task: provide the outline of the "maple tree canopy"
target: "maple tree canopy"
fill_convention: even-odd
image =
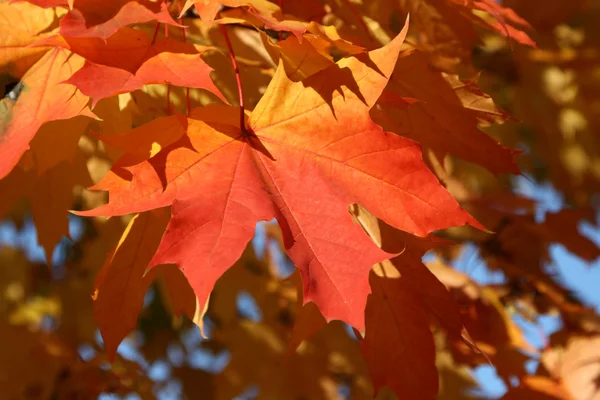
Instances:
[[[468,398],[472,382],[467,369],[491,363],[507,387],[506,398],[589,399],[600,395],[581,363],[599,361],[582,353],[598,355],[600,329],[596,313],[574,298],[547,268],[550,245],[557,243],[590,263],[600,255],[597,243],[579,232],[580,221],[593,221],[599,158],[593,145],[594,107],[584,107],[576,88],[560,92],[575,80],[551,69],[555,63],[588,70],[599,54],[572,49],[583,44],[565,23],[567,17],[588,11],[582,1],[565,8],[555,0],[546,18],[535,18],[536,9],[525,1],[463,0],[0,0],[0,83],[4,89],[0,112],[0,214],[6,223],[36,227],[38,259],[5,245],[0,227],[0,327],[5,343],[19,343],[0,357],[0,384],[11,398],[94,398],[103,393],[160,398],[171,380],[179,382],[181,398],[231,399],[250,391],[254,397],[283,399],[394,398],[405,399]],[[565,194],[565,206],[541,216],[536,201],[522,195],[524,182],[549,182]],[[533,344],[513,315],[534,323],[540,315],[558,317],[565,327],[542,345]],[[472,248],[484,270],[502,275],[500,282],[477,281],[461,263]],[[559,120],[549,123],[543,114],[562,106]],[[124,358],[119,346],[126,341],[138,356]],[[168,366],[165,377],[149,372],[157,362]],[[540,360],[536,372],[524,370],[529,359]]]

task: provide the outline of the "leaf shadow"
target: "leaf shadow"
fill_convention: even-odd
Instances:
[[[301,81],[306,88],[310,88],[320,95],[323,100],[327,103],[336,120],[337,118],[333,104],[334,97],[341,96],[346,101],[346,94],[344,88],[366,105],[369,106],[368,102],[360,90],[359,84],[352,71],[348,66],[341,67],[339,63],[336,63],[322,71],[315,74]],[[370,69],[383,76],[384,74],[377,65],[370,57],[369,53],[363,53],[352,57]]]
[[[166,172],[168,167],[174,167],[169,164],[169,155],[175,150],[182,149],[186,149],[201,155],[200,149],[196,148],[187,133],[177,141],[161,150],[158,154],[148,161],[160,180],[163,191],[167,189],[168,184],[168,180]],[[249,146],[254,150],[258,151],[273,161],[275,161],[273,156],[264,145],[257,136],[250,131],[242,131],[239,127],[212,121],[200,120],[215,130],[229,137],[235,141],[239,141]]]

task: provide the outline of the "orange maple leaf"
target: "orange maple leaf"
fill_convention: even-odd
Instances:
[[[129,25],[154,21],[170,25],[182,27],[171,17],[166,3],[149,0],[115,0],[109,1],[97,0],[53,0],[13,0],[14,3],[25,2],[44,8],[60,7],[69,9],[68,13],[60,19],[60,34],[64,36],[79,37],[97,37],[106,39],[123,27]]]
[[[369,118],[369,111],[387,84],[407,30],[383,48],[343,60],[301,82],[291,82],[280,65],[262,100],[247,120],[247,128],[239,129],[236,108],[216,105],[193,110],[189,116],[187,135],[146,162],[112,170],[95,188],[110,191],[110,203],[81,215],[119,215],[172,205],[172,217],[150,266],[176,262],[187,277],[202,307],[219,276],[235,262],[253,235],[256,222],[276,218],[282,228],[286,250],[301,272],[304,288],[304,302],[315,301],[327,320],[340,319],[360,329],[364,327],[364,308],[369,291],[368,272],[374,264],[392,256],[378,248],[352,220],[347,208],[353,203],[359,203],[398,229],[422,236],[437,229],[466,224],[483,227],[461,208],[423,163],[420,148],[416,143],[384,131]]]
[[[502,146],[498,141],[478,129],[478,124],[504,121],[511,118],[497,108],[490,99],[453,75],[444,75],[431,69],[424,54],[417,51],[409,51],[402,54],[384,94],[392,94],[402,98],[414,98],[420,100],[409,106],[385,102],[386,98],[382,96],[377,107],[373,111],[375,120],[382,124],[384,128],[414,140],[442,154],[451,153],[469,161],[483,166],[495,174],[506,173],[520,174],[514,158],[519,151]]]
[[[48,49],[33,48],[27,47],[32,43],[36,41],[43,32],[49,29],[55,20],[55,13],[51,10],[45,10],[35,6],[26,3],[10,5],[6,3],[0,3],[0,75],[7,74],[14,78],[21,78],[25,73]]]
[[[190,8],[194,6],[203,20],[208,21],[213,21],[217,14],[221,6],[225,6],[235,8],[240,8],[240,10],[235,12],[235,17],[245,19],[247,18],[238,11],[247,11],[253,23],[257,24],[276,31],[288,31],[295,35],[302,42],[302,37],[308,26],[307,22],[285,19],[281,9],[275,4],[266,0],[187,0],[180,15],[182,15]]]
[[[110,358],[114,359],[119,344],[136,325],[138,314],[142,307],[145,294],[157,275],[162,273],[167,279],[170,286],[177,285],[177,291],[173,293],[176,313],[185,313],[194,320],[195,307],[195,299],[184,278],[178,279],[177,275],[182,275],[174,266],[163,266],[163,268],[156,268],[145,274],[147,265],[160,241],[161,236],[168,221],[168,209],[163,208],[150,211],[133,217],[123,233],[117,245],[110,253],[95,280],[93,297],[94,303],[94,316],[102,334],[106,350]]]
[[[74,4],[75,8],[62,18],[60,22],[60,34],[64,36],[81,37],[97,37],[105,39],[109,37],[121,28],[131,24],[142,23],[153,21],[170,25],[182,27],[182,25],[176,23],[170,15],[166,3],[162,3],[145,1],[128,0],[130,1],[95,2],[95,7],[92,9],[87,8],[79,9],[82,3],[78,1]]]
[[[55,120],[69,119],[78,115],[84,115],[96,118],[87,106],[89,98],[85,96],[74,86],[62,83],[83,63],[82,59],[63,49],[54,49],[43,56],[22,78],[20,94],[16,100],[6,96],[1,105],[4,109],[3,118],[0,122],[0,179],[6,176],[16,164],[25,151],[29,148],[29,143],[43,123]]]
[[[203,51],[192,44],[166,39],[155,41],[142,32],[129,28],[123,28],[105,40],[98,37],[85,38],[64,36],[56,36],[38,41],[35,45],[44,46],[49,45],[68,49],[86,59],[85,64],[66,81],[77,87],[85,94],[91,97],[95,105],[100,99],[142,88],[145,84],[168,83],[178,86],[206,89],[225,101],[222,95],[211,80],[210,73],[214,70],[203,61],[200,56]]]
[[[411,281],[388,265],[391,270],[378,269],[378,273],[372,272],[370,278],[371,285],[373,292],[369,297],[366,309],[367,335],[361,342],[361,352],[369,369],[376,396],[382,386],[390,386],[399,398],[435,399],[438,391],[438,374],[435,364],[435,348],[424,304]],[[396,276],[389,276],[391,271]]]

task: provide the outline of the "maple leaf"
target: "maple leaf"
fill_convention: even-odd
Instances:
[[[0,180],[0,192],[3,193],[2,200],[0,204],[0,217],[7,220],[10,216],[9,212],[13,208],[20,198],[24,197],[31,189],[33,183],[27,171],[17,167],[12,170],[8,175]]]
[[[204,21],[210,22],[214,20],[221,7],[220,2],[211,0],[189,0],[185,2],[185,3],[179,16],[183,16],[191,7],[195,7],[201,19]]]
[[[502,3],[513,10],[518,16],[522,17],[532,25],[539,32],[549,32],[564,21],[582,12],[587,14],[586,10],[586,0],[575,0],[567,2],[555,0],[545,3],[544,7],[540,7],[530,2],[522,2],[518,0],[509,0]],[[593,24],[588,26],[593,30]]]
[[[203,20],[209,21],[213,21],[221,5],[238,9],[229,11],[232,22],[238,22],[234,19],[247,19],[252,23],[256,25],[277,31],[289,31],[302,41],[302,36],[307,28],[307,23],[299,21],[285,19],[280,9],[277,5],[266,0],[187,0],[180,15],[182,15],[190,8],[195,5],[196,9]],[[222,22],[226,22],[230,18],[225,18]]]
[[[391,387],[399,398],[435,398],[438,390],[438,374],[435,363],[435,351],[428,317],[432,316],[445,330],[448,336],[454,340],[466,338],[458,305],[444,286],[421,261],[422,256],[431,249],[447,245],[451,243],[431,235],[426,238],[420,238],[398,231],[371,215],[362,207],[354,206],[352,213],[372,239],[383,249],[393,253],[402,253],[392,259],[376,265],[371,272],[370,281],[373,292],[369,296],[365,312],[366,330],[360,346],[374,384],[376,395],[383,386]],[[389,343],[395,344],[391,349]],[[398,369],[405,372],[398,373]]]
[[[410,14],[419,33],[418,38],[418,47],[428,52],[434,64],[440,69],[450,71],[456,71],[457,64],[461,59],[466,60],[470,59],[473,46],[481,40],[477,28],[481,28],[500,34],[525,45],[535,47],[535,43],[522,29],[531,28],[521,19],[512,18],[512,14],[502,6],[497,4],[492,7],[493,0],[478,1],[450,0],[441,1],[431,0],[401,0],[395,8],[399,8],[402,12]],[[481,10],[492,15],[482,15]]]
[[[421,261],[424,254],[430,250],[453,244],[432,234],[426,237],[417,237],[395,229],[384,222],[376,218],[359,205],[352,208],[352,213],[373,240],[383,249],[391,253],[400,254],[376,267],[379,277],[386,270],[392,273],[396,270],[411,283],[427,308],[427,312],[434,316],[445,329],[447,333],[455,338],[461,338],[463,327],[457,305],[448,291],[444,286],[429,270]]]
[[[457,75],[443,74],[444,79],[452,88],[466,110],[469,114],[465,114],[465,119],[470,119],[474,116],[480,126],[489,126],[493,124],[500,124],[509,121],[515,121],[515,119],[505,112],[496,106],[493,99],[482,91],[478,86],[479,74],[472,79],[460,79]]]
[[[295,81],[299,81],[334,64],[332,57],[329,54],[318,50],[324,50],[328,47],[327,42],[320,38],[315,36],[306,37],[301,43],[294,37],[290,37],[275,44],[268,37],[264,32],[261,36],[266,49],[273,60],[277,64],[281,61],[286,73],[291,80]]]
[[[577,222],[589,217],[594,214],[588,210],[584,209],[574,210],[566,209],[559,212],[546,214],[544,223],[537,225],[534,229],[538,232],[540,239],[545,240],[548,247],[550,243],[559,243],[565,246],[569,251],[583,259],[591,262],[597,260],[600,256],[600,249],[594,241],[582,234],[578,228],[579,223]]]
[[[382,268],[376,273],[372,273],[370,281],[373,292],[369,296],[366,309],[367,336],[361,342],[361,350],[367,364],[377,395],[381,386],[390,386],[399,398],[435,399],[438,391],[438,377],[435,365],[435,349],[424,306],[410,282],[393,268],[386,271]],[[389,343],[395,344],[390,349]]]
[[[516,41],[519,43],[532,47],[537,47],[536,43],[523,31],[517,28],[517,27],[529,30],[533,29],[530,24],[522,18],[517,15],[512,9],[504,7],[493,0],[482,0],[480,1],[473,1],[472,4],[473,8],[487,12],[494,16],[499,21],[495,23],[488,23],[491,27],[508,38]],[[455,3],[461,5],[462,2],[457,0],[451,0]],[[516,27],[510,24],[516,25]]]
[[[60,20],[60,34],[64,36],[79,37],[97,37],[106,39],[123,27],[128,25],[152,21],[180,27],[182,26],[174,21],[170,15],[166,3],[160,3],[147,1],[132,0],[128,1],[118,1],[94,3],[99,6],[92,9],[79,9],[82,3],[80,0],[75,3],[76,8],[72,10]]]
[[[512,350],[517,349],[523,352],[536,353],[535,347],[528,343],[521,330],[503,308],[498,295],[492,288],[479,286],[466,275],[440,262],[427,264],[432,273],[452,291],[460,291],[462,300],[460,304],[462,311],[464,324],[470,335],[481,349],[490,353],[494,362],[496,354],[502,354],[501,350],[508,349]],[[479,362],[489,362],[489,359],[482,358]],[[464,351],[472,353],[472,347]],[[456,359],[463,355],[455,354]]]
[[[282,11],[286,14],[293,15],[307,21],[321,21],[326,12],[323,2],[319,0],[305,0],[300,3],[294,0],[282,0],[278,2]]]
[[[283,65],[289,78],[294,81],[299,81],[315,73],[328,67],[334,63],[333,58],[331,55],[334,49],[347,55],[355,55],[366,51],[366,49],[352,44],[341,38],[334,26],[322,26],[312,21],[307,28],[307,32],[303,36],[303,40],[299,41],[296,37],[291,36],[283,40],[279,40],[276,44],[271,41],[265,33],[260,34],[267,50],[276,64],[281,58]]]
[[[548,293],[553,293],[552,297],[559,299],[556,303],[560,307],[566,306],[564,296],[569,294],[546,272],[545,263],[551,260],[548,247],[553,243],[561,244],[578,257],[591,262],[600,257],[600,250],[597,245],[579,231],[578,221],[590,218],[593,213],[585,209],[565,209],[555,213],[547,213],[544,222],[537,222],[531,200],[518,197],[511,198],[496,192],[493,200],[486,196],[479,199],[471,199],[469,209],[487,226],[493,226],[497,235],[481,239],[481,249],[491,265],[502,265],[507,276],[518,278],[525,276],[536,286]]]
[[[161,118],[156,120],[153,124],[145,124],[133,130],[110,134],[102,133],[96,133],[96,136],[106,143],[120,149],[125,151],[125,154],[116,161],[114,165],[119,166],[133,165],[155,157],[163,149],[178,141],[182,137],[186,134],[188,119],[184,116],[177,113],[175,115]]]
[[[193,321],[195,312],[195,300],[188,285],[182,286],[168,265],[153,269],[146,274],[146,268],[156,249],[169,219],[169,209],[161,208],[134,216],[125,229],[117,245],[109,254],[94,283],[94,318],[100,328],[106,351],[110,359],[114,359],[119,344],[136,325],[138,315],[142,307],[145,295],[149,287],[158,276],[166,274],[167,280],[175,289],[169,291],[174,297],[174,315],[185,312]],[[181,273],[175,269],[175,273]]]
[[[31,149],[24,154],[19,165],[24,167],[29,164],[33,165],[29,176],[33,183],[31,190],[27,195],[31,206],[39,244],[44,247],[47,263],[52,266],[52,257],[54,249],[63,236],[69,236],[69,226],[68,211],[72,206],[74,202],[73,190],[76,185],[86,186],[92,183],[85,163],[86,161],[78,151],[77,145],[79,140],[87,129],[91,120],[84,116],[78,116],[67,120],[53,121],[44,124],[31,142]],[[55,151],[49,151],[54,146]]]
[[[60,20],[60,34],[65,36],[78,37],[97,37],[105,39],[115,33],[118,29],[128,25],[153,21],[170,25],[182,27],[171,17],[166,3],[147,0],[115,0],[109,1],[97,0],[44,0],[17,0],[27,2],[44,8],[61,7],[68,7],[69,11]]]
[[[169,215],[168,210],[164,209],[158,209],[143,214],[134,216],[127,226],[118,244],[108,256],[104,265],[97,275],[94,285],[94,318],[101,331],[106,351],[111,358],[115,356],[119,344],[125,337],[137,324],[137,317],[142,305],[147,290],[155,277],[155,273],[144,275],[147,265],[160,241],[162,233],[167,224]]]
[[[33,220],[36,225],[37,241],[44,249],[47,264],[52,265],[53,253],[60,240],[65,236],[69,237],[69,210],[74,202],[73,190],[76,185],[87,186],[92,184],[84,159],[77,147],[78,141],[87,129],[91,120],[85,116],[78,116],[67,120],[50,121],[42,125],[30,143],[30,149],[26,151],[16,167],[4,178],[0,181],[0,191],[4,192],[3,201],[7,208],[13,207],[21,197],[27,198],[31,209]],[[0,217],[5,216],[6,209],[0,209]]]
[[[296,304],[294,325],[289,340],[286,355],[289,356],[295,352],[302,342],[312,337],[325,326],[327,322],[319,310],[316,304],[312,302],[305,303],[301,298],[298,298]],[[302,291],[302,283],[300,275],[295,271],[289,279],[293,282],[299,296],[301,297]]]
[[[455,399],[469,397],[475,383],[467,369],[491,362],[508,389],[505,399],[578,399],[599,397],[595,373],[600,346],[598,314],[552,276],[550,244],[559,243],[587,263],[599,258],[598,245],[581,233],[581,221],[594,222],[593,205],[599,183],[595,109],[597,20],[594,6],[582,0],[544,2],[544,7],[523,0],[181,0],[0,0],[0,88],[4,88],[0,112],[0,215],[5,222],[0,228],[0,331],[11,346],[0,358],[0,385],[9,397],[96,397],[107,390],[120,395],[133,390],[145,398],[162,387],[146,379],[147,368],[114,355],[119,342],[131,329],[144,340],[139,349],[147,361],[165,360],[189,397],[234,398],[253,386],[267,399],[331,399],[343,397],[341,388],[353,398],[391,397],[433,399]],[[488,174],[517,173],[516,151],[497,143],[496,137],[512,147],[526,146],[529,151],[519,157],[519,165],[563,192],[569,207],[538,219],[539,203],[516,195],[522,184]],[[47,259],[75,221],[73,252],[66,253],[63,240],[58,253],[65,266],[51,269],[22,255],[32,242],[13,239],[31,231],[31,218]],[[200,351],[230,358],[225,369],[195,375],[192,368],[173,368],[179,348],[189,355]],[[563,325],[538,349],[527,342],[524,328],[546,313]],[[524,122],[494,127],[490,138],[477,128],[511,120],[480,87],[473,69],[482,67],[487,89]],[[125,218],[72,220],[66,210],[80,206],[110,215],[136,212],[123,234]],[[409,10],[414,21],[408,45],[395,42],[370,54],[363,53],[391,40]],[[477,284],[466,276],[475,263],[505,276],[503,282]],[[178,318],[183,313],[200,327],[203,314],[211,322],[207,340],[199,341]],[[450,246],[430,231],[476,221],[495,230],[495,234],[465,227],[446,230],[442,235],[455,242]],[[81,345],[92,343],[99,324],[107,351],[77,355]],[[529,25],[519,14],[534,22],[542,49],[512,48],[516,42],[534,48]],[[154,282],[158,291],[135,329],[147,288]],[[214,82],[236,108],[222,104],[196,109],[214,101]],[[199,11],[180,15],[177,24],[168,12],[185,6]],[[91,179],[110,194],[82,191]],[[257,220],[274,218],[280,221],[258,226],[256,239],[249,243]],[[539,358],[537,375],[528,375],[526,361]],[[48,54],[59,55],[63,61],[47,69]],[[421,257],[428,250],[441,258],[424,264]],[[284,249],[299,268],[288,278],[289,262]],[[230,58],[205,51],[227,49]],[[356,326],[352,334],[336,317]],[[91,95],[97,120],[87,109]],[[461,210],[448,192],[473,216]]]
[[[36,7],[27,3],[10,5],[4,3],[0,3],[0,60],[0,74],[7,74],[14,78],[21,78],[30,67],[47,51],[46,49],[32,48],[26,47],[37,39],[41,33],[48,29],[54,21],[55,16],[53,11]],[[3,77],[0,77],[0,84],[2,84]]]
[[[3,117],[0,121],[0,179],[6,176],[16,164],[24,152],[28,149],[30,141],[44,122],[56,120],[68,119],[80,115],[96,118],[87,106],[89,99],[73,86],[62,82],[67,78],[83,63],[82,59],[63,49],[55,49],[46,53],[25,75],[19,84],[22,88],[16,101],[8,97],[4,98],[1,104]]]
[[[29,195],[34,222],[38,228],[37,231],[37,241],[44,249],[47,264],[51,266],[53,263],[53,253],[56,246],[63,236],[68,236],[68,215],[67,210],[73,205],[73,199],[72,190],[76,183],[76,176],[71,173],[73,167],[68,162],[64,162],[59,165],[51,169],[37,179]]]
[[[26,2],[37,6],[42,8],[65,7],[71,7],[74,1],[75,0],[12,0],[11,3],[17,3]]]
[[[442,154],[451,153],[471,162],[484,166],[495,174],[506,173],[520,173],[519,169],[514,159],[518,151],[504,147],[494,139],[478,129],[478,123],[501,122],[510,118],[495,106],[490,98],[473,89],[473,86],[460,80],[454,76],[449,76],[446,80],[441,73],[433,71],[429,66],[423,53],[415,51],[402,53],[386,92],[402,98],[412,98],[420,100],[400,109],[398,105],[390,102],[380,101],[373,111],[374,119],[384,127],[398,134],[412,139]]]
[[[302,82],[291,82],[280,67],[263,97],[248,120],[248,130],[240,131],[234,108],[216,105],[193,110],[188,121],[188,134],[177,143],[164,150],[149,161],[112,172],[96,188],[110,191],[110,204],[81,215],[118,215],[150,209],[172,204],[172,217],[152,264],[177,263],[188,278],[201,304],[205,302],[216,280],[239,256],[252,235],[257,221],[277,218],[283,231],[286,250],[301,272],[304,285],[304,300],[316,302],[327,319],[341,319],[357,327],[363,327],[363,311],[368,291],[367,275],[371,266],[390,256],[377,248],[352,220],[347,207],[356,201],[397,228],[419,235],[426,235],[433,230],[468,223],[481,227],[474,219],[461,209],[421,161],[420,147],[413,142],[385,132],[370,120],[368,111],[382,91],[392,70],[407,29],[393,41],[382,48],[356,58],[346,59]]]
[[[370,281],[372,292],[368,298],[365,313],[366,331],[360,344],[361,352],[366,362],[377,394],[385,386],[391,387],[400,398],[436,398],[438,375],[435,363],[435,355],[428,317],[432,316],[446,331],[449,339],[470,341],[463,326],[458,306],[449,292],[421,261],[423,254],[430,249],[451,244],[435,237],[418,238],[396,230],[371,215],[361,207],[354,206],[351,213],[360,223],[368,234],[379,246],[392,253],[402,253],[397,257],[376,265],[371,272]],[[290,339],[288,354],[296,349],[301,342],[311,337],[327,323],[313,304],[302,305],[298,303],[294,328]],[[390,342],[395,345],[390,349]]]
[[[140,89],[146,84],[159,83],[169,83],[174,85],[206,89],[225,101],[223,97],[210,78],[210,74],[213,70],[200,58],[203,49],[199,49],[192,44],[166,39],[155,41],[142,32],[129,28],[123,28],[106,40],[99,38],[83,38],[63,36],[56,36],[38,41],[38,46],[49,45],[68,49],[86,59],[85,64],[66,81],[77,87],[85,94],[92,98],[94,105],[101,99],[115,95]]]

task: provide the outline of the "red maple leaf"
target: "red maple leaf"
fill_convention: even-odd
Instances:
[[[438,229],[467,224],[482,226],[462,209],[422,162],[420,147],[416,143],[384,131],[370,119],[369,111],[387,84],[406,33],[406,28],[396,39],[380,49],[341,61],[301,82],[291,82],[280,65],[261,101],[240,130],[236,108],[216,105],[193,110],[188,119],[187,135],[167,147],[149,160],[112,171],[95,188],[110,191],[110,203],[81,215],[119,215],[172,205],[172,217],[150,266],[176,262],[187,277],[201,305],[205,303],[216,281],[237,259],[252,236],[257,221],[277,218],[283,232],[286,251],[302,273],[305,302],[314,301],[328,320],[340,319],[360,329],[364,328],[364,308],[369,291],[368,274],[373,264],[392,256],[378,248],[352,219],[347,207],[357,202],[396,228],[421,236]],[[137,129],[150,129],[159,119]]]

